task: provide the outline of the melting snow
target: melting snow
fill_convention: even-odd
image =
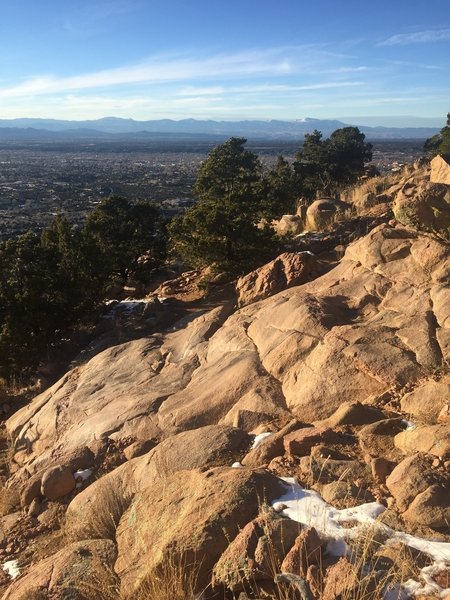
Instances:
[[[431,556],[435,561],[432,566],[422,569],[421,575],[426,585],[410,580],[402,584],[402,590],[405,594],[405,599],[409,595],[438,592],[443,598],[450,590],[443,590],[433,581],[432,576],[449,567],[450,561],[450,543],[428,540],[417,537],[401,532],[397,532],[385,525],[376,521],[377,517],[384,512],[385,507],[377,502],[363,504],[356,507],[339,510],[327,504],[317,492],[303,489],[293,478],[282,478],[289,488],[283,496],[271,503],[276,511],[282,504],[286,507],[281,511],[286,516],[300,523],[309,525],[314,527],[322,537],[328,539],[327,548],[328,553],[334,556],[343,556],[350,551],[347,541],[360,536],[366,526],[376,525],[386,538],[386,543],[401,542]],[[386,592],[385,600],[389,600],[392,590]],[[397,589],[395,598],[402,598]]]
[[[412,430],[416,428],[416,425],[412,422],[402,418],[401,423],[405,428],[405,430]]]
[[[255,436],[251,449],[255,449],[264,439],[272,435],[272,432],[265,432]]]
[[[13,579],[17,578],[20,574],[20,571],[18,565],[18,561],[16,560],[11,560],[4,563],[3,564],[3,570]]]
[[[107,306],[111,305],[111,307],[107,314],[107,318],[113,318],[117,312],[119,312],[125,315],[130,315],[139,308],[148,303],[148,300],[144,299],[139,299],[137,300],[127,300],[121,301],[111,300],[106,302]]]
[[[82,470],[79,470],[74,473],[74,478],[77,483],[76,482],[76,487],[78,488],[82,487],[84,481],[91,477],[92,475],[92,470],[90,469],[86,469]]]

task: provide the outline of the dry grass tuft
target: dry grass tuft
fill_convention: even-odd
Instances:
[[[187,564],[183,561],[180,562],[175,556],[171,555],[164,562],[159,571],[144,578],[138,589],[130,595],[122,595],[120,600],[199,600],[202,595],[197,591],[198,587],[197,582],[200,566],[199,564]]]
[[[4,488],[0,490],[0,517],[10,514],[20,509],[20,496],[18,490],[14,488]]]
[[[85,515],[77,511],[75,514],[68,512],[65,524],[65,534],[69,540],[98,539],[108,539],[115,540],[117,526],[122,516],[129,506],[132,499],[132,495],[121,482],[110,481],[108,478],[98,480],[96,495],[92,502],[86,505]]]

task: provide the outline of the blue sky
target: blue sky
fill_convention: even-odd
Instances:
[[[139,119],[170,118],[253,119],[352,118],[368,124],[443,124],[450,109],[450,10],[446,0],[379,0],[375,2],[332,0],[133,0],[2,0],[0,11],[0,118],[33,117],[85,119],[115,116]]]

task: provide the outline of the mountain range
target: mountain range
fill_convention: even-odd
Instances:
[[[11,119],[0,119],[0,139],[34,139],[42,137],[53,139],[62,136],[80,138],[113,138],[118,136],[130,138],[161,137],[205,137],[218,139],[233,136],[243,136],[252,139],[280,139],[291,140],[303,138],[306,133],[310,133],[315,129],[320,130],[324,136],[329,136],[334,130],[350,125],[338,120],[326,120],[307,118],[293,121],[267,120],[223,121],[186,119],[177,121],[168,119],[141,121],[114,117],[107,117],[99,119],[81,121],[27,118]],[[439,128],[431,127],[373,127],[351,123],[358,126],[368,139],[376,140],[401,139],[425,139],[439,133]]]

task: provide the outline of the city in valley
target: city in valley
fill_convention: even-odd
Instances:
[[[73,223],[81,223],[87,212],[104,198],[114,194],[131,199],[149,199],[160,205],[167,216],[178,213],[194,203],[192,189],[198,167],[218,141],[128,141],[100,142],[96,141],[38,142],[0,141],[0,240],[15,236],[31,229],[38,231],[48,225],[56,214],[63,212]],[[381,173],[387,173],[415,160],[423,154],[423,140],[373,141],[373,163]],[[270,167],[280,154],[292,162],[301,143],[268,140],[247,143],[248,148],[257,153],[265,166]]]

